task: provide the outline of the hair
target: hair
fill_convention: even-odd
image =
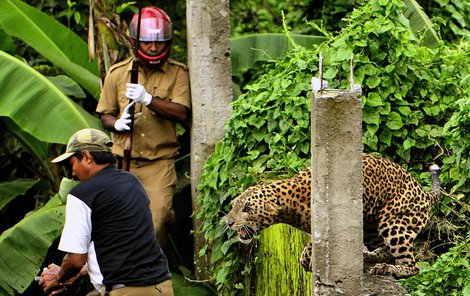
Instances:
[[[106,163],[113,164],[113,165],[117,163],[117,160],[115,155],[111,152],[107,152],[99,151],[101,152],[92,151],[94,152],[90,151],[89,152],[93,157],[96,164],[108,164]],[[80,161],[83,157],[82,153],[75,153],[75,155]]]

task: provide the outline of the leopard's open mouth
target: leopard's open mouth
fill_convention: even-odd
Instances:
[[[255,232],[256,231],[252,228],[248,226],[243,226],[238,232],[238,236],[241,243],[247,244],[251,243],[252,239],[253,239],[253,235]]]

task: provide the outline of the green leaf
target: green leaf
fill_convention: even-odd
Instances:
[[[380,84],[381,80],[382,79],[378,76],[374,76],[367,78],[366,81],[367,86],[372,89],[376,87]]]
[[[78,183],[65,178],[61,184],[60,194],[56,194],[45,206],[38,210],[29,214],[17,224],[11,228],[3,232],[0,238],[0,275],[0,295],[13,295],[17,293],[21,294],[30,284],[38,273],[48,250],[53,241],[60,235],[63,225],[65,208],[64,204],[65,196],[61,196],[61,194],[65,195]]]
[[[260,61],[272,61],[284,57],[292,46],[286,34],[276,33],[265,33],[261,34],[254,34],[233,38],[231,41],[231,49],[232,75],[237,76],[248,69],[253,68],[256,63]],[[292,34],[291,36],[295,43],[310,49],[315,44],[319,44],[327,40],[325,37],[319,36]]]
[[[39,165],[41,170],[49,181],[55,182],[55,176],[51,169],[51,165],[49,157],[49,150],[50,144],[39,140],[24,131],[13,122],[10,118],[4,117],[3,120],[8,130],[29,152],[34,159]]]
[[[374,112],[369,112],[367,113],[363,113],[363,119],[367,124],[371,124],[374,125],[379,126],[381,122],[379,114]]]
[[[390,130],[386,130],[381,133],[380,133],[379,137],[379,141],[382,143],[386,144],[387,146],[391,145],[392,135],[392,134]]]
[[[70,136],[78,130],[84,128],[102,128],[99,119],[93,116],[67,97],[59,90],[46,78],[36,71],[24,63],[0,50],[0,52],[0,93],[0,116],[5,116],[11,118],[21,129],[40,140],[51,143],[60,143],[65,144]]]
[[[470,282],[468,283],[467,283],[463,290],[463,296],[470,296]]]
[[[87,43],[71,30],[66,27],[50,16],[38,10],[19,0],[2,0],[0,3],[0,23],[5,31],[9,34],[22,40],[61,69],[91,93],[95,98],[99,98],[100,88],[100,80],[97,63],[96,61],[89,62]]]
[[[416,145],[416,141],[414,139],[408,138],[403,142],[403,148],[406,150],[408,150]]]
[[[367,97],[366,102],[366,104],[372,107],[383,106],[384,103],[383,100],[379,94],[375,92],[370,92]],[[379,80],[380,82],[380,79]]]
[[[403,115],[407,116],[411,114],[411,110],[410,107],[406,106],[401,106],[399,107],[398,108],[399,112]]]
[[[50,81],[66,95],[68,96],[72,96],[78,98],[86,98],[86,94],[85,93],[76,82],[69,77],[64,75],[59,75],[57,76],[53,76],[47,77]]]
[[[405,7],[403,11],[404,16],[408,19],[412,28],[414,32],[424,32],[425,36],[424,35],[423,43],[425,46],[432,47],[436,46],[440,40],[438,36],[433,27],[433,25],[429,18],[425,13],[422,8],[416,0],[404,0]]]
[[[387,127],[391,129],[392,130],[398,130],[402,128],[403,126],[403,122],[401,116],[396,112],[391,112],[388,118],[386,123]]]
[[[0,183],[0,210],[7,204],[12,200],[18,196],[24,194],[28,190],[40,181],[36,179],[17,179],[10,182],[4,182]]]
[[[353,53],[352,48],[338,48],[340,49],[336,52],[335,53],[335,59],[337,59],[339,61],[350,61],[353,55]]]

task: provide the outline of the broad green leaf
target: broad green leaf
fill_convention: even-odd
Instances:
[[[47,76],[48,79],[67,96],[72,96],[78,98],[86,98],[86,94],[85,93],[81,88],[74,80],[67,76],[63,75],[59,75],[57,76]]]
[[[49,180],[55,182],[55,176],[51,168],[49,153],[50,144],[39,140],[29,134],[25,132],[13,122],[10,118],[5,117],[1,120],[5,123],[8,130],[17,140],[21,142],[24,147],[28,150],[31,155],[39,165],[42,172]]]
[[[2,50],[10,53],[14,53],[16,49],[16,47],[12,38],[12,37],[2,30],[1,31],[1,26],[0,28],[0,50]]]
[[[371,124],[367,124],[367,131],[370,133],[368,134],[375,135],[380,126],[378,125]]]
[[[405,7],[403,11],[404,16],[410,21],[410,25],[414,32],[424,32],[425,34],[423,42],[424,46],[433,47],[438,44],[440,40],[435,30],[434,30],[432,22],[430,20],[416,0],[404,0]]]
[[[10,182],[4,182],[0,183],[0,210],[7,204],[12,200],[18,196],[24,194],[28,190],[34,186],[39,180],[35,179],[17,179]]]
[[[368,124],[371,124],[376,126],[380,126],[381,121],[380,119],[380,115],[377,113],[369,112],[367,113],[363,113],[363,121]]]
[[[381,98],[379,94],[375,92],[370,92],[372,93],[369,93],[366,100],[366,104],[372,107],[375,107],[384,105],[383,99]],[[379,79],[378,79],[379,81],[381,80]],[[369,80],[368,78],[367,80]]]
[[[382,79],[378,76],[372,76],[368,78],[367,77],[366,82],[367,86],[371,89],[375,88],[376,87],[380,84],[381,80]]]
[[[391,144],[392,134],[390,130],[385,130],[380,134],[379,139],[380,142],[383,143],[387,144],[388,147]]]
[[[91,127],[100,129],[101,125],[98,118],[94,117],[62,93],[45,77],[24,63],[13,57],[1,51],[0,52],[0,86],[0,116],[5,116],[11,119],[23,130],[41,141],[52,143],[60,143],[65,144],[70,136],[79,129]]]
[[[7,33],[22,40],[41,54],[55,65],[61,68],[64,72],[75,80],[92,94],[97,99],[100,92],[100,80],[96,61],[90,62],[88,56],[87,43],[71,30],[66,27],[50,16],[38,10],[19,0],[2,0],[0,3],[0,24]]]
[[[65,195],[78,183],[65,178],[61,184],[60,194],[56,194],[45,206],[38,210],[29,214],[17,224],[11,228],[3,232],[0,238],[0,279],[0,295],[13,295],[17,293],[21,294],[30,284],[33,280],[34,276],[38,273],[47,252],[53,241],[60,235],[63,226],[65,207],[64,205]]]
[[[392,130],[398,130],[403,127],[403,122],[400,115],[396,112],[391,112],[387,120],[386,125]]]
[[[411,111],[410,107],[406,106],[401,106],[399,107],[398,108],[399,112],[404,115],[407,116],[411,113]]]
[[[411,138],[407,138],[403,143],[403,147],[406,151],[407,150],[415,146],[416,145],[416,141],[415,140]]]
[[[231,40],[231,49],[232,53],[231,57],[232,67],[232,75],[236,76],[249,69],[254,67],[255,63],[259,61],[269,61],[282,58],[292,46],[286,34],[276,33],[266,33],[264,34],[255,34],[238,37]],[[318,36],[302,35],[293,34],[291,36],[296,44],[309,48],[314,44],[319,44],[327,40],[325,37]]]

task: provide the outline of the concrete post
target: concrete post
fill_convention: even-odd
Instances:
[[[312,219],[313,271],[312,276],[313,280],[312,295],[361,295],[361,288],[363,272],[362,183],[362,115],[361,102],[358,93],[341,90],[327,90],[312,91],[312,113],[311,120],[312,142]]]
[[[196,200],[196,190],[204,164],[208,157],[213,151],[216,142],[222,138],[224,133],[223,125],[231,114],[232,88],[230,46],[229,0],[186,0],[187,14],[188,58],[188,64],[190,72],[192,104],[191,151],[191,186],[193,210],[198,211]],[[195,238],[195,261],[196,277],[204,278],[204,268],[208,260],[197,256],[198,252],[205,243],[204,238],[196,233]],[[195,230],[200,229],[201,222],[194,218],[193,225]]]

